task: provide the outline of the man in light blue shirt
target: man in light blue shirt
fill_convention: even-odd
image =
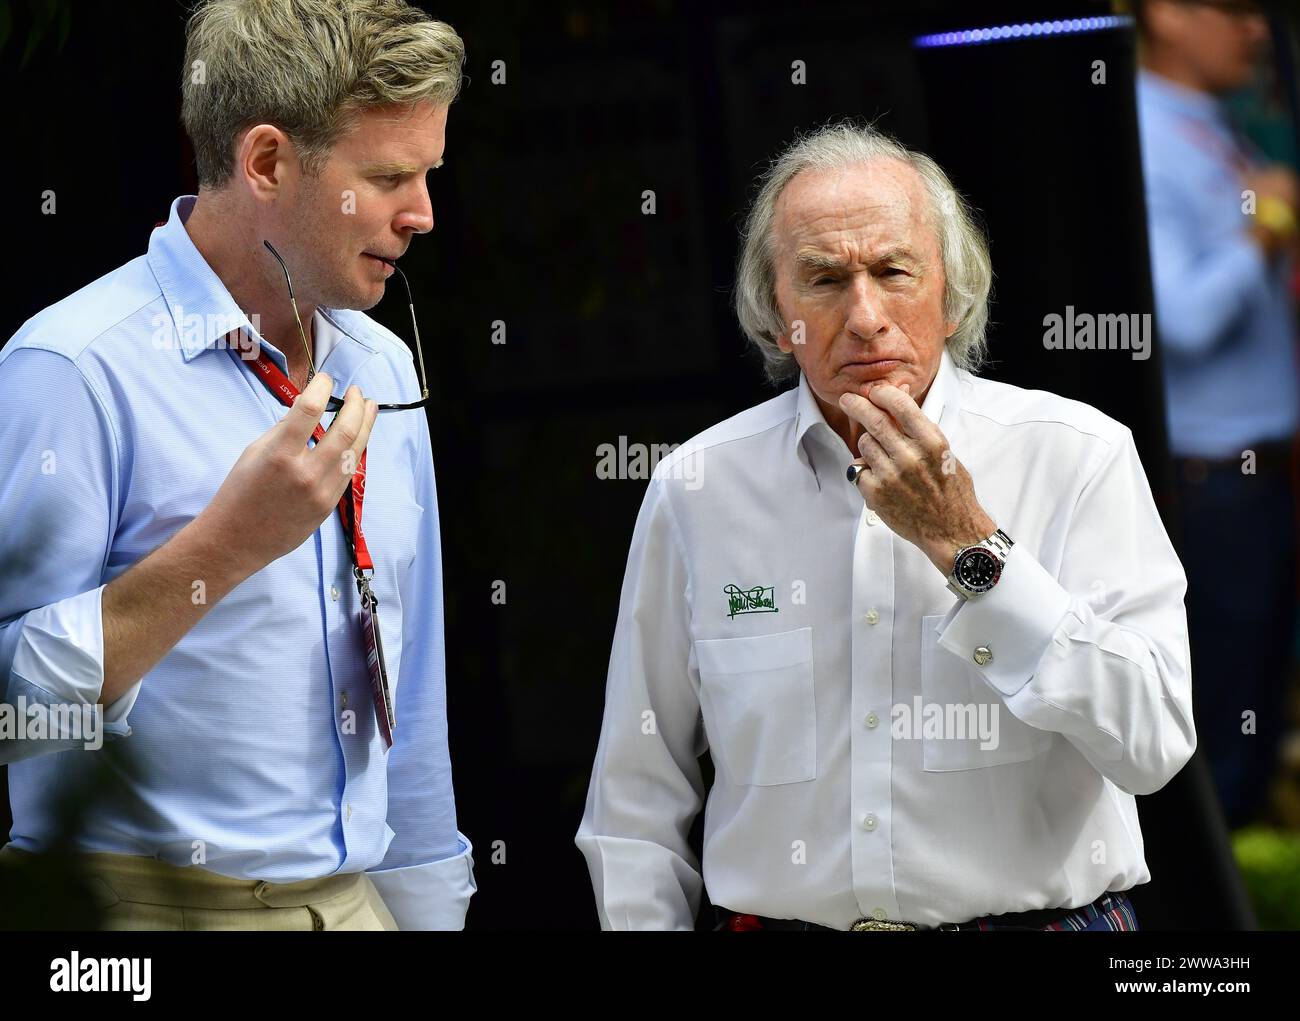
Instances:
[[[159,876],[193,882],[175,906],[184,927],[461,928],[475,886],[470,842],[457,828],[447,734],[439,525],[430,435],[423,409],[377,411],[377,404],[420,402],[423,389],[410,346],[360,311],[380,300],[394,260],[434,224],[424,174],[442,163],[448,109],[460,86],[463,46],[453,30],[411,8],[345,0],[305,29],[288,3],[247,6],[216,0],[196,11],[188,30],[186,67],[207,67],[202,83],[186,78],[184,115],[199,165],[200,195],[178,197],[140,256],[36,315],[0,351],[0,444],[11,464],[0,480],[0,695],[24,722],[58,706],[102,706],[103,735],[130,753],[112,761],[113,781],[85,810],[75,842],[111,888],[123,869],[155,862]],[[57,803],[105,761],[65,726],[52,735],[28,726],[0,736],[0,756],[9,763],[13,824],[7,858],[47,849],[57,837]],[[351,547],[336,505],[365,472],[361,521],[396,720],[389,749],[380,726],[362,634]],[[115,887],[109,927],[170,927],[173,922]],[[259,351],[303,393],[287,409],[248,358]],[[297,893],[329,893],[366,891],[356,911],[341,918]],[[185,912],[237,904],[238,917]],[[346,399],[334,415],[325,410],[329,394]]]
[[[1157,326],[1161,346],[1168,423],[1189,585],[1187,600],[1197,703],[1197,727],[1230,827],[1246,825],[1264,809],[1285,722],[1285,686],[1295,631],[1296,522],[1291,476],[1300,403],[1290,278],[1296,235],[1296,178],[1288,168],[1266,165],[1232,126],[1221,97],[1249,83],[1268,36],[1267,21],[1251,2],[1147,0],[1134,6],[1144,46],[1137,94]]]
[[[1156,310],[1165,373],[1170,446],[1176,456],[1239,458],[1242,451],[1260,440],[1288,440],[1298,426],[1294,310],[1289,291],[1290,262],[1278,236],[1243,213],[1243,191],[1252,185],[1252,169],[1233,131],[1220,98],[1144,68],[1139,72],[1138,97]]]

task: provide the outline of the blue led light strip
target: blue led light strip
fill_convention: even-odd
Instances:
[[[914,39],[914,45],[921,48],[929,48],[976,45],[1022,38],[1084,33],[1126,26],[1133,22],[1130,16],[1099,16],[1094,17],[1027,23],[960,30],[919,36]]]

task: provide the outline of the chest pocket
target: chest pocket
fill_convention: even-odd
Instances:
[[[934,628],[945,616],[935,615],[921,618],[921,685],[925,712],[942,714],[942,724],[934,728],[922,726],[922,768],[927,771],[965,770],[1026,761],[1046,752],[1053,740],[1053,734],[1027,725],[1013,715],[978,673],[976,669],[939,645]]]
[[[733,781],[740,784],[767,786],[813,780],[816,775],[816,717],[814,691],[812,627],[766,635],[696,641],[695,648],[701,683],[701,709],[712,749]]]

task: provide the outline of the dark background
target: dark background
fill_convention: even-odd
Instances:
[[[597,479],[597,447],[606,442],[675,443],[773,394],[729,311],[738,226],[758,170],[796,133],[843,115],[868,118],[936,158],[987,220],[996,277],[988,376],[1084,400],[1131,426],[1163,513],[1170,511],[1159,356],[1135,362],[1127,351],[1045,352],[1040,339],[1048,312],[1153,312],[1132,88],[1134,39],[1128,28],[938,50],[915,50],[911,39],[922,32],[1111,13],[1098,1],[727,4],[660,3],[422,3],[465,37],[469,80],[450,117],[445,168],[430,178],[437,226],[402,261],[415,292],[434,400],[429,414],[440,493],[446,586],[449,715],[460,827],[474,841],[478,885],[469,927],[587,928],[597,924],[585,863],[574,844],[599,731],[605,674],[626,554],[645,481]],[[171,1],[104,5],[0,0],[8,173],[9,262],[0,338],[42,308],[140,253],[175,196],[196,192],[191,153],[179,121],[185,6]],[[1249,921],[1200,755],[1163,792],[1139,800],[1152,882],[1133,895],[1144,926],[1239,927]],[[410,329],[401,300],[386,299],[371,313],[404,336]],[[57,192],[58,215],[39,215],[42,190]],[[791,84],[791,61],[806,62],[807,85]],[[641,214],[643,190],[656,191],[657,214]],[[1092,84],[1093,60],[1106,60],[1107,84]],[[506,84],[491,83],[492,61],[506,61]],[[491,602],[495,580],[506,582],[506,605]],[[491,343],[495,320],[506,323],[506,344]]]

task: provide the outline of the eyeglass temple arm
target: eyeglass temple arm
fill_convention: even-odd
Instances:
[[[419,367],[421,390],[421,400],[427,400],[429,396],[421,342],[418,329],[418,322],[415,315],[412,292],[406,274],[395,262],[384,260],[395,270],[401,278],[408,297],[408,306],[411,316]],[[269,241],[264,240],[264,244],[278,262],[284,274],[296,323],[308,358],[309,367],[308,382],[312,379],[315,373],[314,363],[297,308],[290,275],[285,262]]]
[[[401,278],[408,296],[408,306],[411,316],[417,356],[419,363],[420,382],[422,391],[421,400],[427,400],[429,395],[422,350],[422,344],[420,340],[417,321],[414,310],[413,297],[409,283],[405,273],[393,262],[387,263],[396,271]]]
[[[264,240],[264,244],[278,262],[284,274],[295,319],[308,361],[309,366],[307,380],[309,384],[312,380],[316,372],[310,346],[307,340],[298,310],[290,276],[287,266],[282,258],[269,241]]]

